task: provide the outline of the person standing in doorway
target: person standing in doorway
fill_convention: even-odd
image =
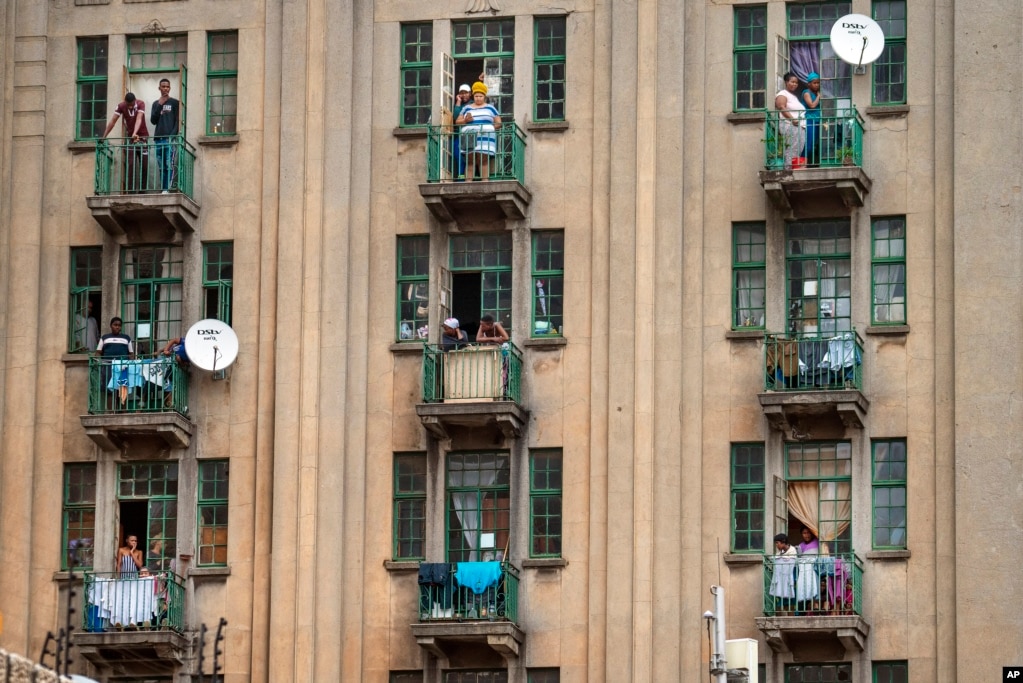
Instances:
[[[180,124],[180,101],[170,96],[171,85],[169,79],[164,78],[159,81],[160,98],[153,102],[149,121],[154,125],[155,146],[160,178],[162,193],[167,194],[176,184],[176,162],[178,154],[178,139]]]
[[[123,102],[118,104],[112,117],[103,135],[105,139],[114,128],[119,118],[122,120],[124,140],[123,191],[127,193],[143,192],[148,190],[148,140],[149,134],[146,122],[144,103],[138,100],[132,92],[127,92]]]

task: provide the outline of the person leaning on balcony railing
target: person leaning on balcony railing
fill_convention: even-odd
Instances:
[[[495,321],[494,316],[487,314],[481,317],[480,324],[476,337],[476,342],[484,344],[501,344],[509,340],[509,335],[500,323]]]
[[[458,350],[468,345],[469,341],[467,333],[463,330],[459,328],[459,322],[457,318],[449,317],[442,324],[442,332],[441,347],[443,351]]]
[[[786,72],[783,77],[785,87],[776,95],[775,106],[778,111],[777,128],[785,141],[784,156],[785,169],[791,169],[793,159],[800,156],[805,145],[806,134],[805,127],[806,123],[804,116],[805,108],[796,95],[799,83],[798,77],[793,72]]]
[[[114,361],[134,357],[134,346],[130,336],[122,332],[123,320],[116,316],[110,319],[110,333],[104,334],[100,339],[96,349],[102,360],[101,369],[101,380],[103,390],[110,389],[111,369]],[[116,380],[122,406],[126,402],[128,390],[127,374],[129,369],[123,365]]]
[[[776,555],[773,561],[773,569],[768,594],[774,598],[774,605],[776,612],[786,612],[793,610],[795,595],[795,573],[797,557],[797,549],[790,545],[786,534],[780,533],[774,537]]]
[[[138,100],[132,92],[127,92],[124,101],[118,104],[112,117],[102,137],[107,138],[115,126],[119,118],[122,120],[125,142],[124,146],[123,191],[127,193],[148,191],[148,153],[147,142],[149,134],[146,122],[144,103]]]
[[[465,177],[466,181],[474,181],[475,165],[478,159],[480,167],[480,176],[483,181],[489,180],[490,166],[490,158],[495,156],[497,149],[496,130],[501,128],[502,122],[499,113],[495,107],[487,102],[488,87],[482,82],[477,82],[472,85],[473,102],[463,108],[461,113],[456,120],[456,124],[461,125],[461,152],[466,155]]]

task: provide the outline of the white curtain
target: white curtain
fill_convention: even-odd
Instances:
[[[466,491],[451,491],[449,495],[467,545],[470,550],[468,561],[478,561],[479,536],[481,516],[480,503],[480,491],[476,490]],[[471,469],[465,469],[463,461],[456,458],[449,462],[448,486],[467,487],[491,487],[502,469],[494,468],[477,469],[474,465]]]

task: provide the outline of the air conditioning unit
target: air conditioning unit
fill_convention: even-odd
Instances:
[[[754,639],[728,639],[725,646],[725,656],[729,683],[758,683],[758,641]]]

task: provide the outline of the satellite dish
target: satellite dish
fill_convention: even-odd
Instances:
[[[92,678],[77,674],[70,674],[69,677],[72,683],[100,683]]]
[[[205,319],[197,322],[191,326],[184,339],[185,351],[190,362],[201,369],[213,372],[224,370],[232,364],[237,358],[239,347],[237,336],[230,326],[223,322],[215,319]]]
[[[836,54],[845,62],[857,67],[872,63],[880,57],[884,47],[884,34],[878,23],[869,17],[859,14],[849,14],[838,19],[833,26],[830,35],[831,46]]]

